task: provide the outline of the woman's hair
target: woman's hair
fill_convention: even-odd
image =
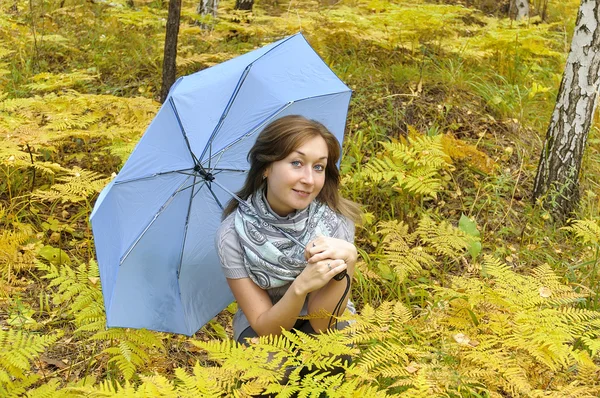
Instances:
[[[309,139],[319,136],[325,140],[328,151],[327,164],[325,170],[325,181],[322,189],[316,199],[326,204],[333,210],[351,219],[356,223],[360,222],[361,209],[357,204],[339,196],[339,187],[340,175],[336,165],[340,155],[340,145],[337,139],[322,123],[297,115],[292,115],[283,117],[272,122],[259,134],[255,143],[248,154],[248,160],[251,165],[243,187],[237,192],[237,196],[245,200],[267,182],[263,177],[265,171],[272,163],[283,159]],[[223,212],[223,219],[233,212],[240,205],[234,197],[228,203]]]

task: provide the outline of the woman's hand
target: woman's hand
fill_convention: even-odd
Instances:
[[[337,274],[347,269],[347,265],[345,261],[340,259],[335,260],[328,259],[307,264],[306,268],[295,279],[290,288],[294,288],[297,294],[307,294],[317,290],[324,286]]]
[[[352,244],[342,239],[320,236],[308,243],[305,249],[305,257],[309,264],[316,263],[329,259],[339,259],[344,260],[345,263],[353,265],[357,259],[357,252],[356,247]]]

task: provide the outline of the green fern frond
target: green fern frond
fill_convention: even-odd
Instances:
[[[567,227],[562,228],[566,230],[574,233],[575,235],[582,243],[587,244],[600,245],[600,224],[595,220],[587,219],[585,220],[575,220],[571,225]]]
[[[50,335],[38,335],[10,329],[8,330],[0,330],[0,391],[4,396],[15,393],[17,390],[21,390],[36,381],[37,377],[28,374],[32,362],[38,358],[47,348],[51,346],[62,336],[62,332],[60,331]]]

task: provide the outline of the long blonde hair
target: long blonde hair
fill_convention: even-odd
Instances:
[[[248,160],[251,166],[242,189],[236,193],[244,201],[266,183],[263,177],[265,171],[272,163],[283,159],[307,140],[316,136],[320,136],[325,140],[328,151],[328,157],[325,172],[325,181],[322,189],[316,199],[326,204],[333,210],[349,218],[356,223],[360,222],[361,212],[359,205],[340,196],[339,189],[340,175],[336,165],[341,153],[340,145],[337,139],[322,123],[297,115],[292,115],[283,117],[272,122],[259,134],[255,143],[248,154]],[[223,212],[223,219],[236,210],[239,204],[234,197],[228,203]]]

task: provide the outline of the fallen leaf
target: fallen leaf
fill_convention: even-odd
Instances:
[[[539,295],[543,298],[547,298],[551,297],[552,293],[551,289],[543,286],[539,288]]]
[[[458,333],[453,336],[454,340],[459,344],[464,345],[468,345],[470,340],[466,335],[462,333]]]
[[[412,362],[407,366],[406,365],[405,370],[409,373],[414,373],[418,371],[418,368],[416,367],[414,362]]]
[[[42,355],[41,357],[40,355],[40,360],[45,363],[49,365],[55,366],[56,368],[63,369],[67,367],[67,365],[61,361],[54,359],[48,357],[44,355]]]

